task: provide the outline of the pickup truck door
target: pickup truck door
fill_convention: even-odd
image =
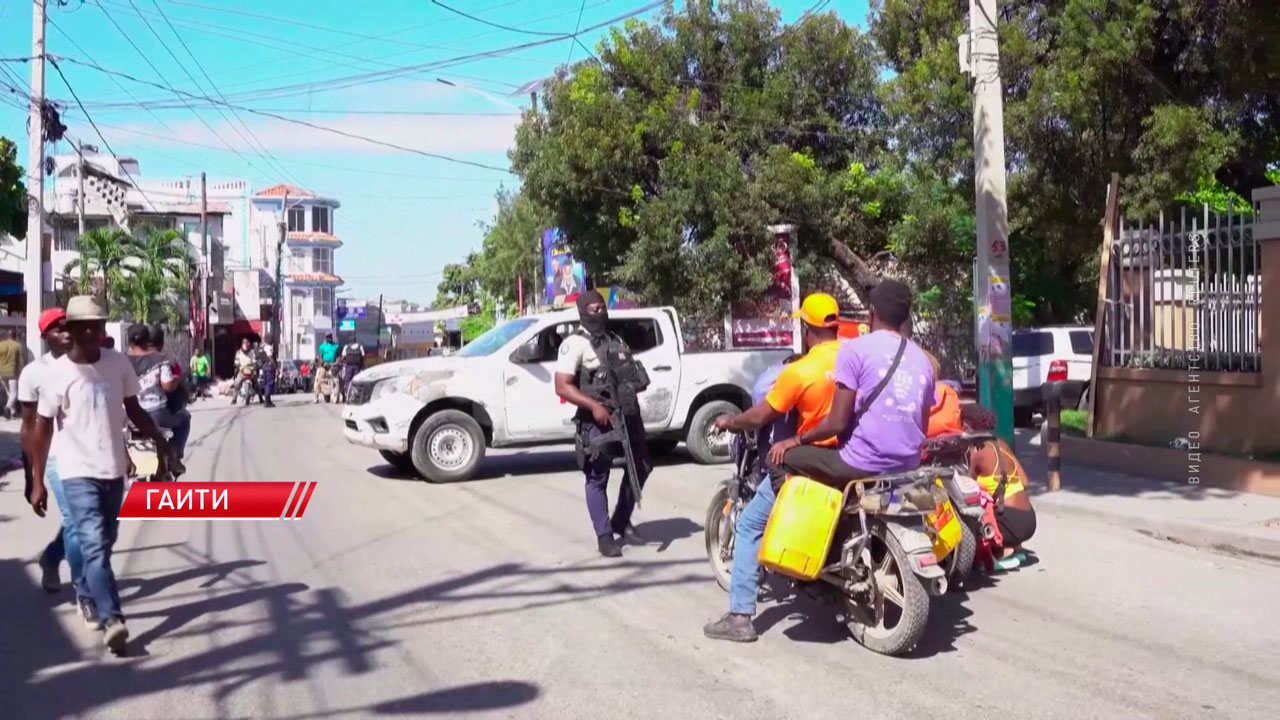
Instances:
[[[674,334],[674,329],[665,314],[652,318],[625,319],[616,331],[633,350],[634,357],[642,363],[650,379],[650,386],[639,396],[642,416],[646,428],[650,430],[666,430],[670,425],[675,409],[681,378],[681,359],[678,339]]]
[[[572,420],[577,408],[561,399],[555,394],[554,375],[559,346],[563,338],[576,329],[576,323],[562,323],[544,328],[516,353],[527,353],[523,361],[509,359],[504,368],[504,389],[506,426],[512,440],[519,441],[542,439],[569,438],[574,433]]]

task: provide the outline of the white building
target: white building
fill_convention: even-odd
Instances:
[[[238,266],[259,269],[258,275],[270,286],[274,284],[277,250],[280,245],[280,223],[286,223],[282,268],[285,298],[281,330],[281,356],[290,359],[313,359],[325,334],[336,333],[334,318],[335,294],[342,281],[335,273],[334,253],[343,244],[335,234],[334,215],[340,204],[336,199],[321,197],[300,188],[279,184],[252,195],[248,235],[234,261]],[[263,295],[264,306],[270,301]]]

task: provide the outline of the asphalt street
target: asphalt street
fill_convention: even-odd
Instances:
[[[725,467],[700,467],[678,457],[656,468],[635,523],[650,544],[629,548],[621,561],[598,557],[585,510],[581,478],[566,447],[493,453],[476,481],[436,486],[396,473],[374,452],[343,441],[338,408],[285,398],[279,408],[228,408],[221,399],[195,405],[189,479],[320,481],[303,520],[230,522],[124,522],[114,562],[133,639],[129,658],[112,658],[74,616],[69,594],[44,594],[32,559],[56,529],[56,519],[38,520],[23,503],[20,472],[0,479],[0,712],[6,718],[314,718],[388,715],[547,718],[1140,718],[1273,718],[1280,703],[1280,566],[1162,542],[1100,521],[1042,513],[1032,546],[1039,562],[936,602],[927,640],[911,658],[882,658],[851,642],[828,609],[800,601],[761,608],[761,642],[744,646],[707,641],[700,627],[726,610],[727,598],[710,577],[701,534],[705,509]]]

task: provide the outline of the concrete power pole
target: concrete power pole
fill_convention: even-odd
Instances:
[[[84,146],[83,142],[77,142],[78,163],[77,172],[78,183],[77,204],[78,237],[83,236],[86,230],[85,223],[85,182],[84,177],[86,169],[86,163],[84,159]]]
[[[281,220],[279,224],[279,237],[276,250],[276,264],[273,308],[272,331],[272,337],[273,357],[279,362],[279,350],[280,328],[282,320],[282,300],[284,296],[282,280],[282,257],[287,231],[288,194],[283,195]]]
[[[201,217],[200,221],[201,241],[201,260],[202,264],[200,290],[201,336],[198,340],[198,347],[203,348],[204,341],[211,336],[209,320],[209,288],[208,284],[212,266],[210,258],[210,250],[208,230],[206,174],[201,172]]]
[[[24,267],[24,282],[26,297],[26,344],[36,358],[42,354],[43,346],[38,327],[38,318],[43,308],[43,190],[44,176],[43,119],[46,10],[46,0],[33,0],[33,36],[31,70],[31,97],[28,122],[29,144],[27,189],[30,196],[27,233],[26,260]]]
[[[974,141],[977,248],[975,295],[980,403],[996,412],[997,434],[1013,446],[1011,342],[1012,336],[1012,291],[1010,278],[1002,97],[996,24],[997,0],[969,0],[970,33],[960,38],[961,69],[973,77],[973,137]]]

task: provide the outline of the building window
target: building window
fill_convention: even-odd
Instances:
[[[312,231],[320,233],[330,233],[329,213],[329,209],[324,207],[312,207]]]
[[[332,288],[316,288],[312,293],[314,315],[328,317],[333,317],[332,307],[334,299],[334,294]]]
[[[308,271],[306,264],[306,254],[304,250],[298,249],[291,249],[290,266],[291,272],[303,273]]]
[[[312,265],[312,271],[318,273],[333,274],[333,259],[332,250],[327,248],[318,248],[313,250]]]
[[[287,212],[287,230],[293,232],[300,232],[305,231],[305,208],[290,208]]]

